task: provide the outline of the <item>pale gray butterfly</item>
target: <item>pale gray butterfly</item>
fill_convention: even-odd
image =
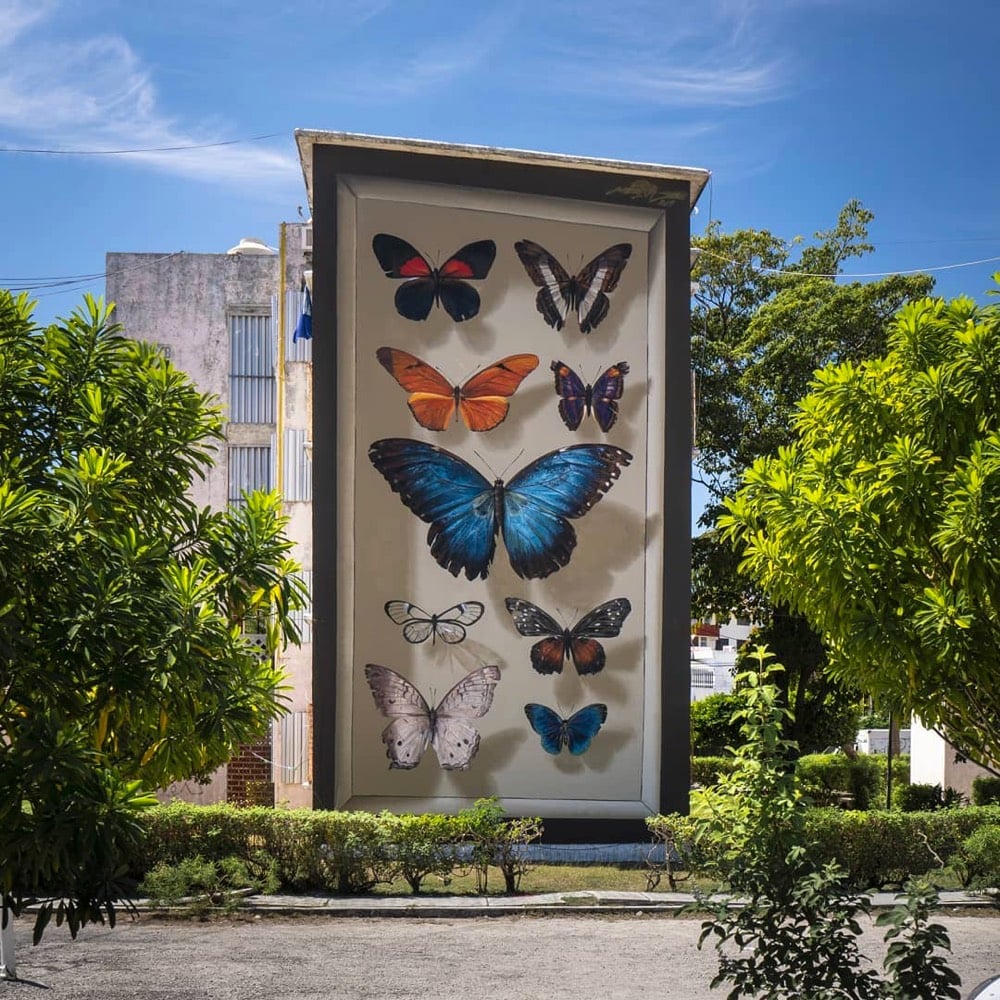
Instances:
[[[441,767],[447,770],[467,770],[479,748],[480,734],[467,720],[483,717],[491,708],[495,686],[500,681],[500,669],[494,665],[483,666],[468,674],[452,687],[433,710],[416,687],[391,668],[369,663],[365,668],[365,674],[377,707],[391,721],[380,734],[392,769],[413,769],[419,764],[428,746],[433,746]]]

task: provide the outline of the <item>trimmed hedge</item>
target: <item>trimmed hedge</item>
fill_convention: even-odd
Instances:
[[[1000,806],[984,806],[919,813],[875,811],[846,811],[833,808],[815,808],[807,814],[805,837],[808,855],[819,864],[835,862],[842,868],[851,889],[866,890],[902,884],[910,877],[928,874],[949,864],[960,862],[962,846],[976,830],[1000,824]],[[647,825],[655,840],[666,843],[675,850],[674,869],[698,870],[707,860],[698,854],[702,848],[691,837],[690,819],[681,816],[665,815],[647,818]]]
[[[366,892],[378,884],[404,879],[416,893],[425,877],[433,874],[445,879],[457,870],[477,869],[484,889],[488,865],[499,867],[508,886],[515,884],[524,868],[520,848],[542,835],[539,818],[505,819],[494,799],[485,799],[453,816],[276,809],[264,807],[196,806],[178,802],[148,810],[142,817],[146,830],[142,851],[129,859],[129,874],[139,880],[159,864],[176,865],[196,855],[213,864],[234,858],[256,867],[272,864],[281,889],[296,891],[323,891],[341,894]]]
[[[981,776],[974,779],[972,783],[972,805],[988,805],[995,804],[1000,805],[1000,777],[990,776]]]

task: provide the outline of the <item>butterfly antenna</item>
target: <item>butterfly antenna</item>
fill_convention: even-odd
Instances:
[[[499,478],[503,479],[506,475],[509,470],[514,463],[518,461],[524,453],[524,449],[522,448],[507,465]]]

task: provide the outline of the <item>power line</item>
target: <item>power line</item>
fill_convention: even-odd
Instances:
[[[105,156],[160,152],[171,152],[219,147],[259,141],[285,135],[284,131],[227,140],[195,144],[127,149],[103,150],[74,150],[39,148],[0,147],[0,153],[8,153],[77,156]]]
[[[32,292],[38,289],[58,289],[40,293],[34,297],[41,298],[77,290],[83,285],[114,275],[123,274],[155,266],[164,261],[183,255],[185,251],[177,251],[157,257],[151,261],[147,261],[113,271],[107,271],[99,273],[47,279],[23,280],[19,285],[8,287],[11,293]],[[8,283],[0,279],[0,288]]]
[[[735,259],[699,247],[701,254],[728,263],[749,267],[757,272],[793,276],[832,278],[870,278],[936,272],[1000,262],[1000,256],[991,257],[945,265],[907,269],[898,269],[882,272],[852,272],[826,273],[789,270],[768,267],[761,265],[755,266],[749,262]]]

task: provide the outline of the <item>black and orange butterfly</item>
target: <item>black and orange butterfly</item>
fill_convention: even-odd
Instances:
[[[554,256],[534,241],[522,240],[515,243],[515,250],[533,283],[540,288],[536,298],[536,308],[550,326],[561,331],[569,311],[576,310],[581,333],[587,334],[599,325],[608,313],[610,302],[606,294],[615,289],[632,251],[632,244],[625,243],[613,245],[600,253],[576,274],[571,277]]]
[[[456,323],[475,317],[480,307],[479,293],[467,283],[467,279],[485,279],[497,254],[494,240],[482,240],[463,246],[438,268],[434,268],[411,244],[394,235],[379,233],[373,237],[373,251],[387,277],[405,280],[395,293],[395,307],[402,317],[415,321],[426,320],[434,304],[439,303]]]
[[[519,634],[530,637],[545,637],[531,647],[530,656],[533,669],[542,674],[561,673],[565,659],[572,659],[578,673],[582,675],[599,673],[604,667],[606,662],[605,650],[597,639],[617,637],[632,607],[627,598],[617,598],[603,603],[586,614],[571,628],[563,628],[546,612],[527,600],[509,597],[504,601]]]
[[[519,354],[506,357],[474,374],[461,385],[454,385],[434,367],[406,351],[381,346],[376,352],[377,360],[409,395],[407,403],[414,417],[423,428],[435,431],[444,430],[453,418],[459,415],[470,431],[487,431],[496,427],[506,418],[509,407],[508,399],[516,391],[523,379],[537,367],[540,358],[533,354]]]

